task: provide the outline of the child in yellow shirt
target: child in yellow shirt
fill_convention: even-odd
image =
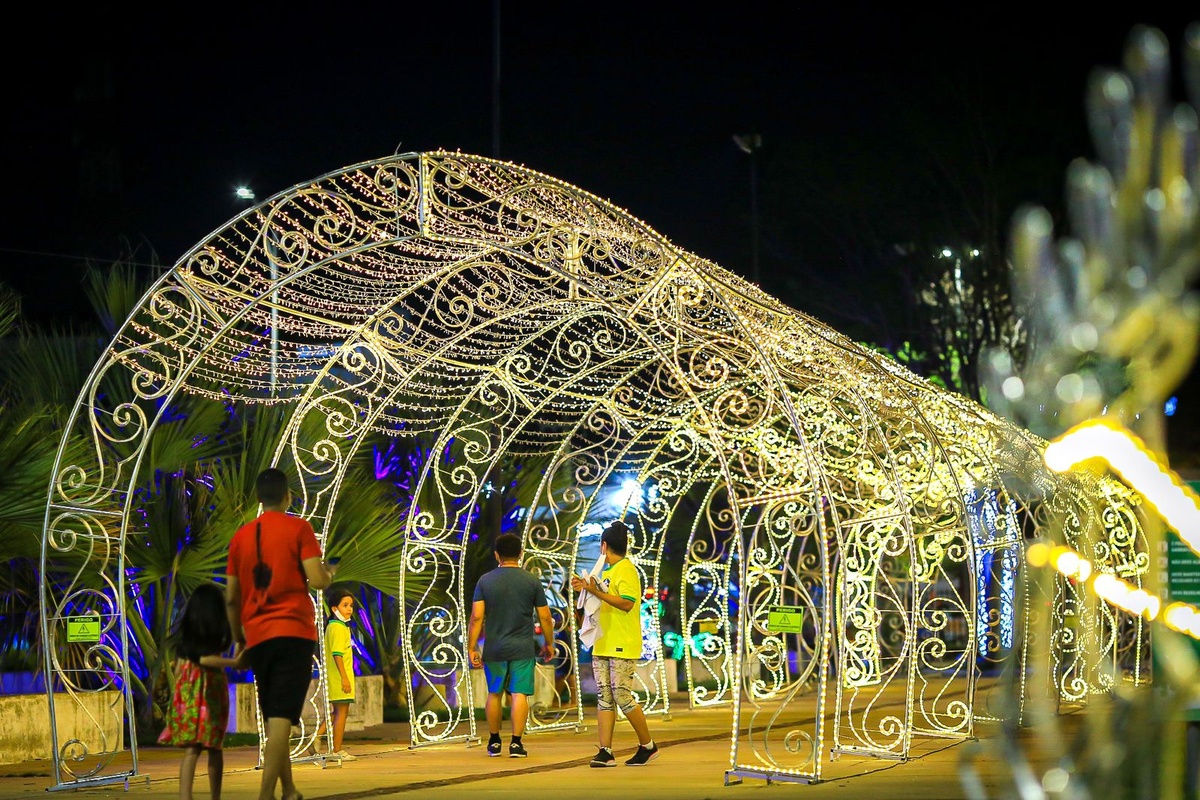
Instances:
[[[357,759],[343,749],[343,740],[350,704],[355,701],[354,645],[348,624],[352,618],[354,610],[354,597],[349,590],[343,587],[334,587],[326,593],[326,600],[330,613],[325,632],[325,670],[328,683],[328,697],[332,709],[333,737],[333,755],[345,762]],[[318,737],[326,730],[323,723],[317,733]]]

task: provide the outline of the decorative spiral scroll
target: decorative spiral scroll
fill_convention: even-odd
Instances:
[[[680,588],[677,631],[645,603],[646,652],[636,691],[650,714],[670,710],[668,660],[681,656],[692,706],[729,705],[733,711],[731,768],[817,779],[828,751],[907,758],[913,736],[972,736],[978,684],[1029,671],[1029,608],[1021,562],[1026,540],[1041,537],[1071,545],[1101,570],[1137,584],[1151,567],[1135,494],[1109,477],[1051,475],[1041,463],[1042,441],[778,302],[750,283],[670,243],[639,220],[582,190],[523,167],[456,152],[394,156],[328,173],[248,209],[191,250],[151,288],[102,356],[68,419],[48,495],[42,566],[45,639],[52,680],[68,690],[51,702],[84,705],[84,693],[106,697],[96,734],[72,736],[54,756],[72,780],[109,778],[128,697],[126,532],[140,500],[142,462],[164,411],[180,391],[225,404],[285,404],[290,413],[273,461],[295,477],[302,513],[327,546],[340,492],[372,436],[411,438],[423,460],[407,487],[409,512],[396,520],[404,661],[415,746],[470,738],[475,730],[465,643],[464,557],[483,497],[501,472],[512,475],[527,566],[544,582],[554,624],[555,663],[540,672],[531,730],[580,725],[584,719],[570,575],[582,569],[580,527],[623,518],[634,532],[630,557],[648,591]],[[1051,683],[1064,704],[1149,678],[1149,629],[1137,618],[1090,604],[1064,581],[1049,600]],[[65,620],[82,612],[102,619],[102,640],[85,647],[62,641]],[[323,676],[310,710],[318,722],[326,711]],[[626,481],[638,484],[642,498],[615,500]],[[294,743],[298,754],[312,739],[308,726]]]

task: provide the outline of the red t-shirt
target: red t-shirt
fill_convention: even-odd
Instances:
[[[268,511],[240,528],[231,539],[227,569],[227,574],[237,578],[242,596],[241,617],[247,649],[270,638],[291,637],[317,640],[315,612],[302,563],[305,559],[322,557],[322,551],[308,520],[277,511]],[[253,571],[258,559],[256,544],[256,526],[261,522],[261,543],[262,561],[272,569],[272,579],[265,592],[255,589]]]

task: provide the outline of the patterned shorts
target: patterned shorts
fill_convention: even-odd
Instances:
[[[598,710],[611,711],[618,707],[627,714],[638,705],[631,690],[636,662],[632,659],[598,656],[593,658],[593,669],[596,681]]]

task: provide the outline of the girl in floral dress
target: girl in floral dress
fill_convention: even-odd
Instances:
[[[240,653],[236,649],[232,657],[224,656],[232,644],[232,634],[227,617],[224,591],[217,584],[207,583],[199,586],[188,600],[175,634],[174,693],[166,717],[166,726],[159,738],[159,743],[185,748],[180,770],[180,798],[191,800],[196,764],[202,751],[208,752],[208,779],[213,800],[220,799],[223,770],[223,742],[228,722],[229,706],[228,685],[224,669],[240,667]]]

